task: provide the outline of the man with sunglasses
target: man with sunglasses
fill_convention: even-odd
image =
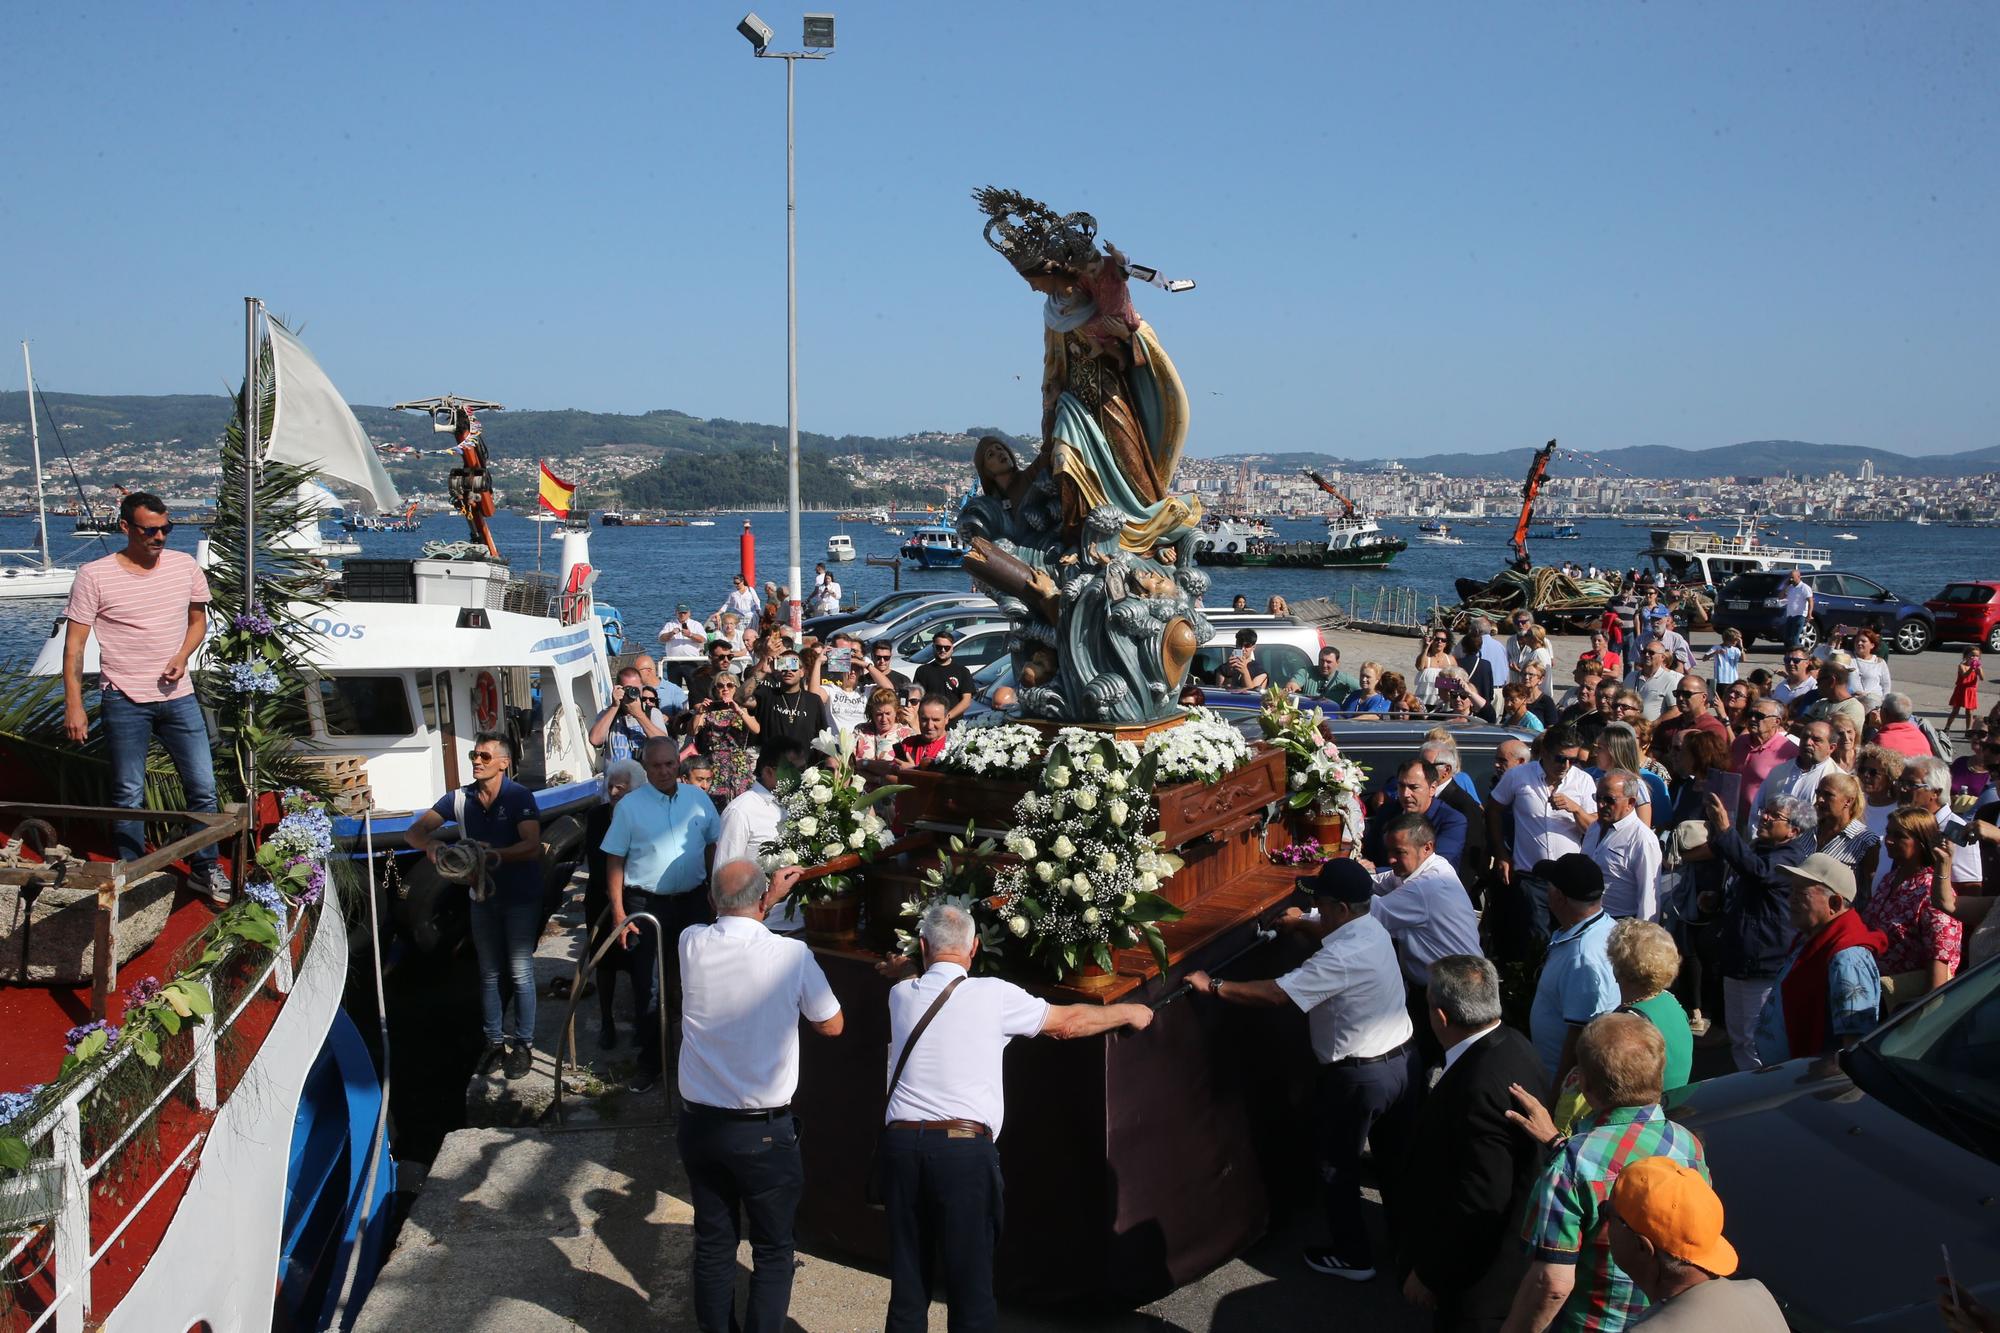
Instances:
[[[894,645],[890,639],[879,639],[869,646],[864,666],[871,688],[886,688],[897,694],[900,701],[909,690],[912,682],[909,676],[893,669],[894,655]]]
[[[1682,673],[1670,669],[1670,654],[1666,646],[1656,638],[1648,638],[1639,652],[1639,664],[1627,677],[1625,685],[1639,694],[1642,702],[1644,719],[1650,721],[1656,721],[1666,708],[1682,679]]]
[[[1680,747],[1688,734],[1697,730],[1708,730],[1727,745],[1732,739],[1727,727],[1711,708],[1707,682],[1693,673],[1684,674],[1672,693],[1673,708],[1662,715],[1655,732],[1654,749],[1662,755]]]
[[[1486,805],[1489,846],[1502,847],[1505,818],[1512,816],[1512,857],[1498,860],[1502,882],[1512,884],[1516,876],[1530,872],[1539,863],[1582,851],[1583,839],[1596,818],[1595,782],[1582,765],[1581,744],[1573,727],[1564,723],[1537,738],[1536,760],[1510,769],[1495,783]]]
[[[1734,817],[1741,819],[1755,807],[1763,784],[1773,769],[1790,760],[1798,753],[1799,745],[1784,729],[1785,710],[1782,704],[1767,698],[1758,700],[1747,713],[1749,728],[1731,744],[1731,767],[1741,778],[1741,791]]]
[[[513,757],[511,744],[498,733],[480,732],[468,753],[473,779],[462,790],[447,793],[406,831],[406,844],[435,862],[443,841],[433,836],[447,823],[458,824],[458,838],[486,847],[488,888],[471,891],[470,924],[481,976],[483,1025],[488,1051],[480,1066],[482,1073],[501,1063],[507,1079],[518,1079],[531,1072],[537,989],[532,958],[543,920],[541,884],[542,847],[540,816],[531,793],[508,776]],[[504,970],[514,1001],[513,1030],[504,1030],[505,1002],[501,979]]]
[[[1794,647],[1787,649],[1782,661],[1783,677],[1770,686],[1769,697],[1796,713],[1803,707],[1810,705],[1817,696],[1814,662],[1805,650]]]
[[[94,631],[98,640],[101,721],[112,773],[111,803],[121,809],[143,807],[146,756],[156,737],[175,765],[188,811],[213,812],[218,809],[210,738],[188,672],[189,659],[202,642],[211,595],[206,578],[190,554],[165,547],[173,525],[159,496],[137,491],[122,500],[119,520],[127,538],[124,549],[86,564],[78,571],[67,605],[63,669],[66,736],[77,745],[88,739],[89,721],[83,700],[82,668],[87,640]],[[229,903],[233,891],[212,844],[190,855],[190,884],[218,906]],[[144,825],[138,820],[114,824],[114,846],[121,860],[134,860],[145,854]]]

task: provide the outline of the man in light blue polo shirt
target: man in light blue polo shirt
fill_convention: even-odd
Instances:
[[[1601,868],[1585,854],[1573,853],[1536,863],[1530,875],[1546,885],[1552,930],[1530,1015],[1531,1038],[1549,1079],[1552,1098],[1559,1096],[1562,1083],[1575,1059],[1575,1047],[1582,1029],[1595,1017],[1618,1007],[1622,997],[1606,950],[1613,922],[1602,910],[1604,883]]]
[[[617,805],[601,847],[606,855],[607,892],[623,946],[629,949],[639,1015],[638,1068],[631,1090],[647,1091],[659,1080],[663,1058],[659,1040],[660,1006],[665,1003],[670,1029],[678,1043],[679,988],[677,939],[685,928],[710,921],[704,889],[720,827],[714,804],[705,791],[680,784],[678,744],[668,737],[649,737],[642,752],[649,785],[629,792]],[[665,996],[657,983],[656,959],[665,939]],[[658,923],[657,930],[629,917],[649,913]]]

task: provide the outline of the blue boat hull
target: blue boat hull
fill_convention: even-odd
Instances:
[[[956,569],[961,567],[964,553],[957,551],[943,551],[932,548],[914,548],[906,546],[900,550],[904,558],[915,562],[924,570],[941,569]]]

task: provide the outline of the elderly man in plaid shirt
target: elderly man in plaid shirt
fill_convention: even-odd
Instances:
[[[1660,1104],[1666,1052],[1660,1032],[1642,1015],[1618,1012],[1598,1016],[1584,1030],[1577,1044],[1577,1064],[1589,1110],[1568,1137],[1558,1133],[1543,1106],[1519,1085],[1511,1090],[1523,1109],[1508,1116],[1551,1151],[1551,1157],[1528,1197],[1521,1238],[1533,1262],[1515,1297],[1502,1333],[1539,1333],[1544,1329],[1616,1333],[1643,1314],[1649,1301],[1612,1259],[1606,1225],[1611,1188],[1625,1164],[1652,1157],[1668,1157],[1709,1178],[1700,1143],[1691,1132],[1668,1119]]]

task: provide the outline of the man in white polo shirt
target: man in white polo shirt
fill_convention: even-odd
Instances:
[[[1824,721],[1811,721],[1798,732],[1798,750],[1793,756],[1772,768],[1759,790],[1759,802],[1770,795],[1782,793],[1810,806],[1822,779],[1839,768],[1831,758],[1833,740],[1831,724]]]
[[[144,803],[145,762],[152,740],[158,739],[175,765],[188,811],[213,812],[218,809],[210,738],[188,671],[189,660],[203,640],[211,593],[204,575],[189,553],[166,549],[173,525],[159,496],[135,491],[122,499],[119,517],[127,542],[123,549],[84,565],[78,572],[64,613],[67,620],[63,662],[66,737],[79,745],[88,738],[89,722],[83,701],[82,668],[87,640],[94,631],[98,640],[101,723],[111,769],[111,805],[123,809],[140,809]],[[212,845],[190,855],[191,885],[219,905],[228,903],[232,890]],[[134,860],[144,855],[144,824],[135,820],[114,824],[114,844],[120,859]]]
[[[841,1008],[809,947],[766,930],[762,918],[797,883],[798,868],[780,869],[768,880],[754,861],[736,860],[717,866],[708,895],[717,917],[713,925],[690,925],[679,937],[683,1033],[677,1081],[684,1105],[676,1134],[693,1204],[692,1299],[697,1326],[705,1333],[777,1333],[785,1327],[794,1270],[793,1225],[803,1186],[797,1122],[789,1107],[799,1079],[799,1019],[821,1036],[838,1037],[845,1023]],[[739,1326],[733,1306],[740,1217],[751,1247],[753,1268],[744,1316]]]
[[[996,1141],[1003,1117],[1002,1055],[1007,1042],[1016,1036],[1088,1037],[1126,1026],[1141,1030],[1151,1023],[1153,1010],[1142,1004],[1053,1005],[1000,978],[967,976],[979,940],[970,915],[954,903],[938,902],[925,909],[917,923],[924,973],[895,985],[890,992],[890,1092],[879,1150],[882,1188],[890,1241],[891,1292],[886,1333],[923,1333],[935,1279],[941,1276],[952,1329],[993,1329],[998,1318],[992,1283],[992,1257],[1002,1214]]]
[[[1502,847],[1507,813],[1512,813],[1512,858],[1496,857],[1503,881],[1511,882],[1515,874],[1530,871],[1539,862],[1582,850],[1583,839],[1596,818],[1595,784],[1582,766],[1580,741],[1573,726],[1561,724],[1537,738],[1535,760],[1509,769],[1495,782],[1486,805],[1490,841],[1495,848]]]
[[[761,860],[763,843],[776,840],[784,811],[774,794],[779,772],[788,767],[801,770],[807,763],[806,749],[791,740],[779,739],[764,747],[757,753],[755,781],[722,810],[714,856],[717,866],[733,860]],[[793,932],[803,929],[803,913],[795,904],[777,903],[765,923],[773,930]]]
[[[1658,917],[1657,880],[1662,858],[1661,846],[1655,833],[1638,817],[1635,796],[1642,780],[1630,770],[1612,769],[1599,780],[1595,797],[1599,816],[1593,833],[1587,840],[1587,853],[1602,871],[1605,886],[1601,909],[1614,919],[1635,918],[1650,921]]]
[[[1359,1283],[1375,1276],[1371,1244],[1361,1203],[1360,1164],[1369,1136],[1386,1118],[1393,1124],[1411,1111],[1418,1083],[1412,1025],[1395,948],[1385,927],[1371,914],[1376,888],[1368,872],[1348,857],[1325,862],[1312,878],[1296,882],[1314,901],[1311,917],[1289,908],[1282,921],[1318,932],[1320,948],[1299,967],[1273,980],[1235,981],[1190,971],[1185,980],[1191,988],[1230,1003],[1270,1007],[1294,1005],[1305,1012],[1314,1054],[1320,1063],[1318,1124],[1324,1170],[1323,1202],[1329,1233],[1329,1246],[1305,1250],[1304,1262],[1317,1271]],[[1378,1160],[1395,1160],[1396,1153],[1378,1137]]]

